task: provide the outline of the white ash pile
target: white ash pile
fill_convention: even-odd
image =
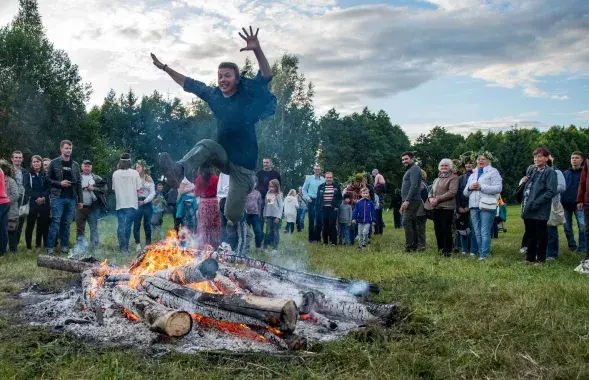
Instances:
[[[339,338],[370,323],[391,324],[396,317],[396,307],[390,304],[379,304],[368,301],[369,294],[379,292],[378,286],[362,282],[291,270],[259,260],[234,255],[226,244],[215,251],[211,249],[199,250],[184,247],[179,239],[171,238],[165,242],[151,245],[128,267],[111,267],[106,262],[98,264],[41,255],[38,259],[39,266],[81,274],[81,286],[71,288],[59,294],[42,295],[32,290],[20,294],[26,303],[21,316],[31,323],[49,326],[57,330],[71,333],[86,340],[103,344],[185,352],[204,350],[258,351],[306,350],[314,343]]]

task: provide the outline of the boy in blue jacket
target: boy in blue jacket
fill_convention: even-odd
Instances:
[[[358,249],[365,248],[367,243],[371,225],[375,225],[376,219],[376,215],[374,203],[370,199],[370,193],[368,188],[363,188],[361,191],[361,199],[356,203],[352,217],[353,218],[352,223],[358,224]]]

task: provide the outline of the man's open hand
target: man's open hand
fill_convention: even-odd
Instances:
[[[245,28],[242,28],[244,34],[240,33],[238,33],[243,40],[246,41],[246,47],[241,49],[240,48],[240,52],[244,51],[253,50],[259,49],[260,47],[259,41],[257,36],[258,36],[259,29],[258,27],[254,35],[254,33],[252,27],[250,26],[249,28],[250,32],[248,33]]]
[[[151,57],[153,61],[153,64],[159,69],[163,69],[164,66],[153,53],[150,53]]]

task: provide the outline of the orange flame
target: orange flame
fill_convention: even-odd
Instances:
[[[212,282],[208,281],[205,281],[201,282],[196,282],[182,285],[193,289],[204,293],[223,294]]]
[[[122,308],[123,313],[127,319],[128,319],[135,322],[139,322],[140,320],[140,318],[127,309],[126,308]]]
[[[299,316],[299,320],[311,320],[312,322],[313,318],[310,314],[300,314]]]
[[[228,322],[218,321],[214,319],[200,315],[200,314],[193,313],[191,315],[192,319],[203,327],[213,329],[233,335],[243,337],[254,340],[260,342],[267,342],[267,339],[250,329],[247,325]]]
[[[279,336],[282,335],[282,332],[279,330],[269,326],[266,326],[266,330],[267,330],[272,333]]]

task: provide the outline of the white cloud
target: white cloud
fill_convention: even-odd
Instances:
[[[589,110],[586,110],[578,112],[579,118],[579,120],[589,121]]]
[[[439,8],[432,10],[382,5],[368,5],[339,9],[335,0],[273,1],[224,0],[176,0],[172,2],[107,0],[55,0],[40,2],[40,8],[49,37],[57,47],[66,50],[79,67],[84,79],[92,83],[94,90],[91,104],[99,104],[111,87],[120,93],[132,87],[141,95],[157,90],[187,100],[192,98],[152,66],[148,53],[155,52],[172,67],[206,81],[214,80],[216,66],[221,60],[243,61],[248,54],[239,52],[242,42],[237,33],[242,26],[253,25],[260,28],[260,40],[271,61],[286,52],[299,55],[301,72],[315,84],[317,109],[320,113],[334,106],[343,113],[359,110],[370,99],[383,99],[448,74],[459,74],[484,80],[490,85],[521,90],[526,96],[562,100],[568,99],[566,93],[554,93],[544,87],[541,79],[556,75],[589,75],[589,27],[586,21],[589,4],[586,0],[561,0],[557,8],[550,0],[514,0],[508,3],[502,0],[429,0]],[[16,10],[15,0],[8,5],[0,4],[0,21],[8,22]]]

